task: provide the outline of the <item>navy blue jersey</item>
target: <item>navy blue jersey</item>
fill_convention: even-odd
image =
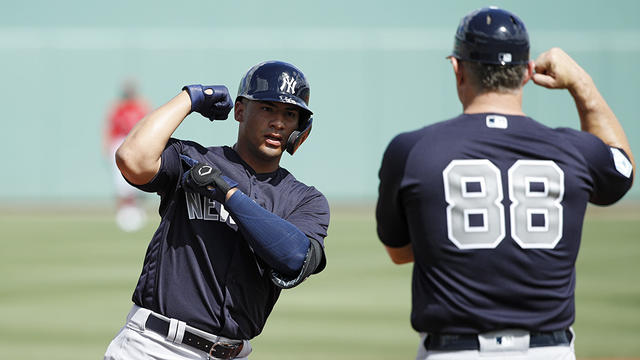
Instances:
[[[631,165],[622,151],[608,146],[591,134],[567,128],[551,129],[527,117],[494,114],[464,114],[459,117],[396,136],[385,151],[380,171],[379,197],[376,211],[378,236],[385,245],[395,248],[411,244],[414,254],[411,325],[418,331],[436,333],[475,333],[510,328],[544,331],[561,329],[573,324],[574,317],[575,263],[579,248],[584,214],[588,202],[605,205],[618,201],[631,186]]]
[[[171,139],[162,154],[162,163],[158,173],[149,183],[137,187],[145,191],[156,192],[162,197],[159,210],[161,221],[147,250],[141,275],[133,296],[134,303],[169,317],[176,318],[192,326],[214,334],[234,339],[251,339],[260,333],[280,293],[280,289],[271,282],[267,266],[253,253],[233,219],[220,203],[199,194],[184,192],[179,180],[187,169],[178,157],[183,154],[198,161],[214,164],[227,176],[239,183],[238,188],[264,208],[293,224],[311,239],[317,239],[322,245],[329,223],[329,207],[326,199],[319,191],[296,180],[287,170],[280,168],[273,173],[257,174],[229,147],[204,147],[194,142]]]

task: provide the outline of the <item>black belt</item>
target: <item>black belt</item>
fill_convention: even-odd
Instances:
[[[233,359],[240,353],[243,347],[243,342],[233,343],[218,341],[220,342],[213,342],[195,334],[187,330],[186,329],[181,343],[205,352],[209,354],[209,356],[218,359]],[[145,323],[145,328],[153,331],[166,337],[168,336],[170,322],[160,318],[151,313]]]
[[[479,350],[480,346],[477,334],[428,334],[424,344],[426,349],[432,351],[451,351],[474,350]],[[568,329],[548,332],[534,332],[530,333],[530,348],[538,347],[553,346],[569,345],[572,338],[572,334]]]

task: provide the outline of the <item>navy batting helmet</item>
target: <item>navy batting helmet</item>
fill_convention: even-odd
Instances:
[[[312,112],[308,107],[310,92],[310,87],[303,73],[293,65],[280,61],[266,61],[252,67],[243,78],[240,83],[236,100],[243,98],[251,100],[276,102],[294,104],[300,108],[299,128],[290,135],[286,145],[286,150],[292,155],[309,135],[312,125]]]
[[[463,17],[456,31],[453,51],[450,56],[461,60],[491,64],[507,65],[528,63],[530,46],[528,33],[523,22],[514,13],[494,7],[489,7],[476,10]]]

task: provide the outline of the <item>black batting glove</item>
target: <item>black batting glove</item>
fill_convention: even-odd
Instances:
[[[182,178],[181,183],[186,192],[198,193],[223,203],[228,192],[232,188],[237,187],[238,183],[222,174],[221,170],[214,166],[204,163],[198,162],[186,156],[181,155],[182,160],[191,168],[185,172]]]
[[[187,91],[191,100],[191,112],[197,112],[213,121],[214,120],[224,120],[228,118],[228,115],[233,106],[233,104],[227,87],[223,85],[213,85],[203,86],[199,84],[195,84],[185,86],[181,89]]]

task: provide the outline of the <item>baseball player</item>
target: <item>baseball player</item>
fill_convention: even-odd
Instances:
[[[126,324],[107,348],[105,359],[219,359],[246,358],[251,351],[249,340],[260,334],[281,290],[296,286],[311,274],[321,272],[325,265],[323,245],[329,222],[329,208],[326,198],[317,190],[298,181],[279,164],[283,151],[294,153],[310,133],[313,113],[308,107],[310,88],[304,74],[290,63],[269,60],[252,67],[241,81],[235,102],[234,117],[239,124],[237,141],[234,146],[205,147],[197,143],[169,138],[188,114],[195,111],[212,120],[226,119],[234,104],[225,86],[190,85],[168,102],[151,113],[136,125],[117,152],[116,159],[123,176],[141,190],[158,193],[161,198],[159,210],[161,221],[149,245]]]
[[[378,236],[396,264],[413,262],[411,325],[422,335],[416,359],[575,359],[573,325],[575,313],[574,294],[576,276],[575,267],[585,209],[588,202],[600,205],[612,204],[622,197],[631,186],[634,166],[629,144],[620,124],[587,73],[562,50],[554,48],[541,54],[534,62],[529,60],[529,38],[524,24],[514,13],[492,7],[473,11],[461,20],[450,57],[463,113],[455,118],[396,136],[386,148],[380,170],[379,197],[376,210]],[[582,131],[565,128],[550,128],[525,115],[522,110],[522,88],[528,80],[551,89],[568,89],[578,109]]]
[[[135,124],[149,112],[149,107],[146,101],[139,95],[136,83],[132,79],[128,79],[124,82],[120,101],[114,104],[106,119],[103,134],[103,151],[111,166],[116,196],[116,223],[121,230],[129,232],[138,230],[144,226],[146,218],[146,214],[140,203],[139,192],[125,181],[115,163],[115,153]]]

